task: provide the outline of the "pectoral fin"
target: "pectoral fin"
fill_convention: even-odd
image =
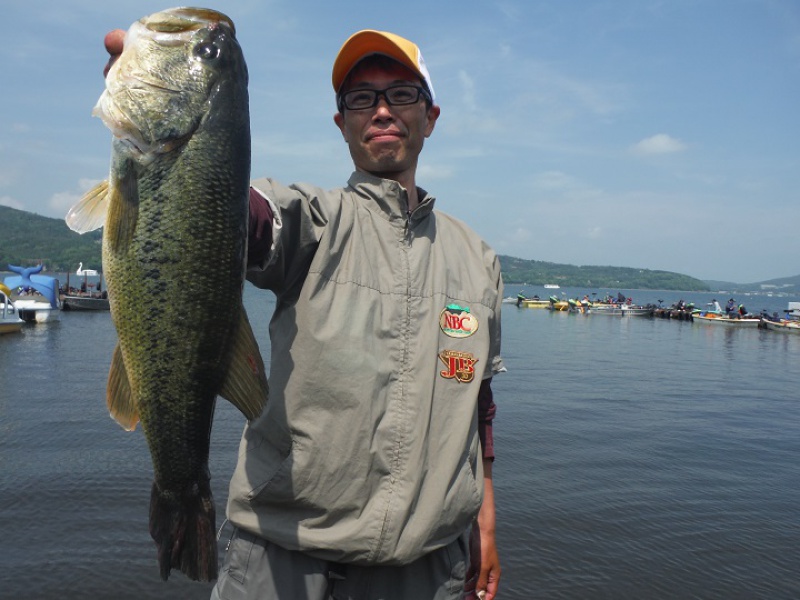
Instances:
[[[108,202],[108,213],[106,221],[106,229],[104,233],[105,242],[113,252],[129,246],[134,234],[138,218],[139,203],[138,182],[131,166],[126,164],[127,168],[112,169],[112,178],[109,185]]]
[[[139,421],[139,413],[133,397],[119,344],[118,343],[113,353],[107,388],[107,404],[111,415],[126,431],[133,431]]]
[[[250,420],[259,416],[265,405],[268,397],[268,383],[262,358],[245,310],[241,306],[240,317],[231,351],[232,355],[226,379],[219,394],[233,404]]]
[[[70,229],[82,234],[95,230],[101,227],[105,224],[106,214],[108,206],[108,180],[101,182],[84,195],[68,212],[65,218],[66,223]]]

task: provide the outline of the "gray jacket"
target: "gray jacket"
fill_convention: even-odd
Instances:
[[[265,263],[247,273],[250,281],[277,294],[277,305],[270,325],[271,345],[270,397],[263,415],[245,427],[229,495],[228,516],[233,524],[288,549],[304,551],[323,559],[362,564],[405,564],[450,542],[465,531],[479,510],[483,488],[476,410],[479,381],[503,370],[500,354],[500,314],[502,287],[499,264],[494,252],[463,223],[433,209],[434,199],[421,190],[422,204],[408,216],[406,191],[397,183],[356,172],[345,189],[326,191],[302,184],[286,187],[266,178],[252,183],[271,203],[275,216],[273,249]]]

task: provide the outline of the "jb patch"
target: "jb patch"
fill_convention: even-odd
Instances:
[[[440,313],[440,327],[443,333],[450,337],[457,338],[465,338],[474,334],[478,328],[478,321],[476,317],[472,315],[468,307],[462,307],[456,304],[450,304]]]
[[[444,370],[440,371],[440,375],[447,379],[454,379],[460,383],[468,383],[474,379],[475,371],[475,365],[478,361],[472,353],[450,350],[442,350],[439,354],[439,358],[445,366]]]

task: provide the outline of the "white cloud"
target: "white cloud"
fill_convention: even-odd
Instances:
[[[631,149],[638,154],[662,154],[679,152],[685,150],[687,146],[679,140],[668,135],[661,133],[642,140],[635,144]]]
[[[541,172],[533,176],[532,180],[535,188],[552,190],[574,188],[575,184],[574,180],[564,173],[559,171],[547,171],[545,172]]]
[[[475,93],[475,83],[472,77],[464,70],[459,70],[458,76],[462,87],[462,100],[469,111],[475,111],[477,108]]]

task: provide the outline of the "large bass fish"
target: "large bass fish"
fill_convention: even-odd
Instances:
[[[249,420],[259,415],[268,396],[263,362],[242,303],[247,234],[250,144],[246,66],[230,18],[212,10],[183,8],[156,13],[133,24],[126,35],[124,51],[107,75],[106,88],[92,114],[99,116],[114,134],[109,179],[90,191],[67,215],[68,226],[81,233],[104,226],[103,261],[113,321],[119,335],[108,378],[107,401],[112,417],[130,431],[141,421],[151,454],[154,472],[150,508],[150,533],[157,544],[161,578],[166,579],[174,567],[193,579],[207,581],[217,577],[215,514],[209,483],[208,452],[215,399],[218,394],[233,402]]]

